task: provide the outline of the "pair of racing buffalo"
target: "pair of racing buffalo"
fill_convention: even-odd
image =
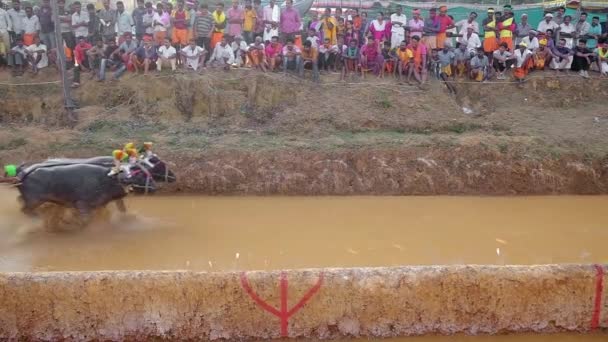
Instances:
[[[27,215],[34,216],[36,208],[46,203],[52,203],[66,207],[76,208],[84,221],[88,222],[94,210],[105,207],[108,203],[115,201],[120,212],[127,212],[123,199],[131,189],[136,193],[153,193],[156,189],[156,182],[175,182],[176,177],[166,164],[154,155],[139,162],[132,169],[128,178],[122,173],[112,176],[107,176],[113,165],[113,157],[99,157],[88,159],[50,159],[43,162],[27,166],[20,166],[17,171],[18,188],[22,205],[22,211]]]

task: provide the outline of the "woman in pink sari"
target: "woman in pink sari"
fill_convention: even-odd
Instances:
[[[384,19],[384,16],[382,12],[380,12],[377,17],[378,18],[374,20],[370,23],[369,30],[369,31],[376,41],[383,41],[388,39],[387,32],[386,27],[387,29],[387,23]]]

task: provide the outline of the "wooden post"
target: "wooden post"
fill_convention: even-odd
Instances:
[[[64,105],[67,116],[67,121],[71,124],[75,123],[77,120],[74,114],[74,109],[76,106],[71,96],[70,85],[68,79],[66,67],[66,59],[61,30],[61,25],[59,19],[58,13],[57,0],[51,0],[52,14],[55,30],[55,38],[57,49],[57,60],[56,62],[60,71],[63,91]]]

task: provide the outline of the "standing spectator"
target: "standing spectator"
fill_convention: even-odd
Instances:
[[[142,19],[143,24],[144,28],[144,35],[145,37],[149,37],[150,39],[154,39],[154,19],[156,15],[156,13],[153,6],[151,2],[146,2],[145,5],[145,12]]]
[[[88,42],[97,42],[98,39],[102,39],[101,34],[102,25],[100,19],[97,15],[94,4],[89,3],[87,6],[87,10],[89,18],[88,27]]]
[[[135,28],[136,39],[141,41],[145,32],[145,28],[143,22],[143,17],[145,13],[144,0],[136,0],[136,7],[132,13],[132,17]]]
[[[228,27],[227,32],[224,34],[227,35],[228,42],[232,42],[236,36],[240,36],[242,31],[242,27],[244,19],[244,11],[240,8],[238,4],[238,0],[232,0],[232,7],[227,11]]]
[[[553,19],[553,14],[549,13],[546,13],[543,20],[538,24],[537,31],[541,33],[547,33],[548,30],[552,30],[550,31],[555,32],[555,30],[559,28],[559,24],[556,23]]]
[[[210,51],[212,50],[211,43],[211,36],[213,32],[214,20],[210,13],[209,13],[207,4],[202,4],[197,14],[195,19],[194,36],[196,40],[197,45],[203,47],[205,50]]]
[[[420,9],[414,9],[412,13],[413,13],[413,17],[409,22],[408,26],[410,30],[410,37],[417,36],[420,38],[424,37],[423,36],[424,26],[424,21],[420,16]]]
[[[73,70],[73,80],[72,87],[76,88],[80,86],[80,77],[82,71],[91,72],[87,51],[92,48],[91,44],[87,43],[85,35],[78,38],[78,43],[74,50],[74,60],[75,66]]]
[[[144,72],[144,75],[148,75],[150,68],[155,68],[155,64],[157,57],[156,48],[153,46],[151,38],[144,38],[143,45],[137,48],[132,55],[131,60],[135,70],[135,73],[138,73],[140,68],[143,68]]]
[[[397,48],[400,44],[405,38],[405,28],[407,24],[407,17],[403,12],[403,8],[400,4],[396,8],[396,13],[393,13],[390,18],[391,26],[391,48]]]
[[[362,39],[359,41],[359,45],[362,45],[366,34],[368,32],[369,28],[370,21],[369,21],[367,12],[362,12],[361,15],[361,28],[359,36]]]
[[[452,19],[447,14],[447,6],[440,6],[440,13],[438,19],[440,26],[436,39],[437,39],[436,46],[437,49],[443,49],[443,45],[447,38],[447,30],[448,30],[454,27],[454,23]]]
[[[251,44],[253,42],[254,38],[255,27],[256,27],[257,14],[256,10],[252,7],[251,0],[246,0],[245,3],[244,17],[243,30],[243,35],[245,40],[247,44]]]
[[[120,49],[116,47],[116,43],[114,40],[110,40],[107,42],[107,46],[105,50],[104,57],[101,61],[100,69],[99,74],[99,81],[104,81],[107,68],[114,70],[113,80],[118,80],[122,74],[126,71],[126,66],[122,59],[120,55]]]
[[[11,20],[12,31],[10,33],[12,41],[15,42],[20,39],[23,40],[24,26],[24,21],[26,17],[25,11],[21,9],[20,0],[13,0],[12,3],[13,7],[7,11]]]
[[[194,71],[198,71],[200,66],[201,72],[205,66],[204,64],[206,52],[202,47],[196,45],[195,39],[191,39],[189,45],[181,49],[179,53],[180,53],[182,60],[182,65],[187,69],[191,69]]]
[[[358,63],[360,54],[357,46],[358,42],[355,40],[351,40],[347,49],[342,53],[341,59],[343,60],[341,76],[341,81],[344,81],[347,75],[351,75],[351,73],[356,74],[357,72]]]
[[[280,19],[280,30],[282,38],[282,41],[286,41],[288,39],[295,39],[295,35],[299,33],[302,24],[300,16],[298,11],[293,8],[293,0],[286,0],[286,7],[281,14]]]
[[[528,48],[525,42],[521,42],[518,47],[519,48],[515,50],[514,54],[516,61],[515,69],[514,70],[513,75],[518,82],[522,83],[533,65],[532,52]]]
[[[123,42],[126,38],[127,33],[131,36],[134,24],[133,17],[126,12],[122,1],[118,1],[116,4],[117,9],[116,22],[117,31],[119,44]]]
[[[571,24],[571,19],[572,19],[570,15],[566,15],[565,17],[564,15],[563,22],[560,24],[559,29],[559,37],[562,38],[566,39],[566,46],[570,49],[572,49],[573,45],[573,39],[576,34],[576,30],[575,26]]]
[[[428,49],[433,50],[437,48],[437,35],[440,29],[440,23],[438,17],[436,13],[436,8],[431,8],[429,11],[429,18],[425,19],[424,24],[424,32],[422,40],[424,44]]]
[[[516,24],[514,20],[512,9],[511,5],[505,5],[503,8],[504,14],[500,20],[498,26],[499,32],[500,42],[506,42],[509,48],[509,51],[514,51],[514,46],[513,33],[515,32]]]
[[[374,38],[374,40],[380,45],[384,44],[382,42],[389,39],[386,28],[386,21],[384,20],[384,16],[382,12],[379,12],[377,19],[373,20],[370,24],[369,31]],[[335,45],[335,42],[331,43]]]
[[[590,29],[590,24],[586,21],[588,16],[589,15],[585,12],[584,12],[580,14],[579,19],[576,24],[575,26],[576,38],[586,38],[585,36],[587,35]]]
[[[319,82],[318,57],[318,51],[313,47],[309,41],[303,43],[303,48],[301,52],[301,58],[299,66],[299,73],[300,77],[304,77],[304,71],[309,65],[312,70],[313,74],[313,82]]]
[[[602,32],[601,27],[599,24],[599,17],[595,15],[592,19],[592,22],[589,29],[588,34],[590,38],[588,39],[587,40],[587,44],[588,48],[593,49],[597,48],[598,39],[602,36]]]
[[[279,42],[279,38],[276,36],[271,38],[271,43],[266,45],[265,52],[266,57],[269,71],[275,71],[275,69],[282,65],[281,55],[283,47]]]
[[[536,38],[537,32],[534,30],[530,30],[528,36],[523,38],[522,41],[527,47],[530,51],[534,51],[539,48],[539,41],[537,37]]]
[[[231,46],[226,41],[225,37],[222,37],[215,47],[212,56],[208,62],[214,65],[225,69],[223,70],[229,70],[230,65],[234,64],[234,53]]]
[[[497,50],[499,45],[498,41],[497,32],[497,24],[495,12],[493,8],[488,8],[487,13],[487,18],[483,20],[482,25],[484,29],[484,34],[483,49],[488,57],[490,63],[493,55],[493,52]]]
[[[261,5],[261,0],[254,0],[253,3],[253,7],[255,11],[256,15],[256,19],[254,29],[254,35],[257,36],[263,36],[264,32],[265,25],[264,22],[264,9]]]
[[[12,31],[12,22],[10,16],[6,10],[3,9],[4,5],[0,0],[0,44],[2,44],[4,48],[6,58],[7,54],[11,46],[9,31]]]
[[[560,38],[555,47],[552,51],[553,56],[554,56],[551,62],[551,68],[555,70],[558,75],[560,71],[565,70],[566,74],[568,74],[572,64],[572,57],[573,53],[571,49],[567,47],[566,39]]]
[[[521,21],[517,26],[515,32],[516,37],[516,41],[515,44],[517,45],[521,42],[523,38],[527,37],[529,33],[532,28],[530,24],[528,22],[528,15],[525,13],[521,15]]]
[[[460,44],[466,46],[466,50],[471,54],[474,54],[477,50],[477,49],[481,47],[481,41],[479,38],[478,34],[474,32],[475,28],[472,24],[467,28],[467,32],[463,34],[463,35],[460,40]]]
[[[584,39],[579,39],[577,46],[573,50],[573,59],[571,67],[571,71],[579,72],[579,75],[585,78],[589,78],[588,71],[590,67],[593,56],[594,56],[593,51],[587,48],[587,40],[583,38]]]
[[[186,3],[186,7],[188,11],[189,15],[188,29],[189,31],[189,39],[195,38],[194,37],[194,29],[195,31],[194,25],[196,17],[196,14],[198,10],[198,1],[192,0],[187,0]]]
[[[66,44],[67,48],[73,51],[76,45],[76,42],[74,34],[72,31],[71,22],[72,24],[72,16],[70,11],[65,11],[65,0],[57,0],[58,13],[58,17],[60,22],[60,26],[62,37]]]
[[[72,5],[74,12],[72,15],[72,20],[71,24],[75,37],[79,40],[81,37],[86,39],[88,36],[88,32],[89,16],[87,11],[83,11],[80,2],[76,1]]]
[[[167,33],[167,38],[168,36],[171,40],[173,36],[172,31],[173,33],[173,26],[171,14],[173,13],[173,5],[170,1],[166,3],[162,3],[165,14],[166,12],[169,16],[169,22],[167,26],[166,25]]]
[[[49,51],[57,47],[57,45],[55,42],[55,37],[54,32],[55,26],[52,17],[52,11],[49,0],[43,0],[40,11],[38,15],[40,26],[40,36],[41,40],[46,47]]]
[[[3,42],[0,41],[0,70],[3,70],[7,65],[8,67],[8,57],[7,50]]]
[[[480,31],[479,30],[479,25],[476,20],[478,16],[476,12],[471,12],[468,17],[469,18],[465,19],[459,21],[454,24],[458,29],[458,33],[461,37],[465,35],[468,31],[469,26],[473,24],[473,32],[479,35]],[[459,43],[461,39],[460,37],[459,41]]]
[[[600,24],[602,31],[603,34],[601,35],[604,37],[608,37],[608,14],[606,14],[606,20]]]
[[[167,33],[170,26],[170,22],[171,18],[169,13],[164,10],[163,4],[158,3],[156,9],[153,19],[154,35],[154,39],[157,45],[161,45],[164,44],[165,39],[170,38],[170,37]]]
[[[286,75],[289,70],[298,70],[300,64],[301,54],[301,50],[296,46],[294,44],[293,40],[287,40],[286,44],[283,48],[282,56],[283,58],[283,71]]]
[[[32,73],[37,74],[39,70],[48,66],[48,62],[47,47],[40,42],[40,38],[35,35],[33,44],[27,47],[26,50],[27,59],[29,63],[32,67]]]
[[[167,66],[167,65],[171,67],[172,71],[176,71],[176,63],[177,53],[175,48],[171,44],[170,39],[165,39],[164,44],[158,50],[157,70],[160,72],[163,66]],[[203,6],[207,6],[204,3]]]
[[[561,25],[563,22],[565,18],[565,13],[566,9],[564,6],[560,6],[554,15],[554,21],[558,24],[556,25]]]
[[[188,43],[188,33],[189,13],[184,7],[184,0],[177,0],[177,9],[173,11],[172,15],[173,31],[172,43],[179,51],[179,47],[185,47]]]
[[[20,37],[16,42],[16,44],[8,53],[8,66],[12,68],[12,72],[13,76],[19,76],[23,75],[23,70],[25,65],[27,65],[26,54],[26,48],[23,43],[23,41]]]
[[[488,76],[489,72],[489,62],[488,57],[484,54],[485,50],[481,48],[477,50],[476,55],[471,59],[470,64],[470,78],[476,81],[481,82],[485,81]]]
[[[218,2],[216,6],[216,10],[211,14],[214,20],[213,27],[214,27],[211,39],[211,45],[215,51],[216,46],[221,41],[224,36],[224,34],[227,22],[227,18],[224,9],[224,3]]]
[[[103,0],[103,8],[99,11],[98,16],[100,20],[102,26],[101,33],[103,38],[105,42],[115,41],[116,35],[116,18],[117,14],[116,10],[110,8],[110,0]]]
[[[23,28],[23,39],[24,45],[29,46],[34,43],[34,38],[39,36],[40,31],[40,27],[39,18],[34,14],[31,6],[27,6],[25,9],[26,17],[22,20]]]
[[[268,5],[265,8],[264,6],[263,19],[265,27],[264,32],[264,42],[269,35],[270,37],[274,36],[278,36],[278,28],[280,20],[280,9],[276,5],[274,0],[270,0]]]

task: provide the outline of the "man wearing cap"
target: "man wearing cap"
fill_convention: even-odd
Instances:
[[[410,38],[414,36],[419,36],[417,37],[421,38],[423,37],[424,25],[424,20],[422,20],[420,16],[421,12],[420,9],[414,9],[412,13],[413,13],[413,18],[409,20],[408,26],[410,30]]]
[[[515,44],[517,45],[521,42],[523,38],[528,36],[529,33],[532,28],[530,24],[528,22],[528,15],[525,13],[521,15],[520,23],[517,26],[515,32],[516,37],[516,41]]]
[[[530,51],[534,51],[539,48],[539,43],[537,37],[537,32],[534,30],[530,30],[528,36],[523,38],[521,42],[519,43],[524,43]]]
[[[484,34],[483,49],[487,56],[491,59],[493,52],[498,49],[498,40],[496,35],[497,31],[497,25],[494,8],[488,8],[487,13],[487,18],[483,20],[482,24],[484,29]]]
[[[517,80],[518,82],[522,83],[525,77],[533,65],[532,56],[532,52],[528,48],[526,43],[521,42],[516,50],[515,50],[514,54],[516,61],[516,66],[514,70],[513,75]]]
[[[537,41],[539,41],[539,47],[534,53],[533,60],[534,58],[534,70],[543,70],[550,64],[552,57],[551,51],[547,46],[548,40],[543,37]]]
[[[440,25],[438,17],[436,13],[436,8],[431,8],[429,11],[429,18],[425,19],[424,23],[423,32],[423,36],[422,40],[425,45],[428,49],[432,50],[437,48],[437,34],[440,29]]]
[[[469,25],[465,34],[464,32],[463,35],[460,39],[460,43],[461,45],[465,45],[468,52],[472,54],[474,54],[476,50],[482,46],[481,42],[477,33],[474,32],[475,28],[475,26],[473,25]]]
[[[473,25],[473,32],[477,34],[479,34],[479,25],[476,21],[477,17],[478,16],[476,12],[471,12],[468,17],[469,18],[465,19],[459,21],[454,24],[458,29],[458,33],[461,37],[458,40],[459,44],[463,42],[462,36],[463,36],[467,33],[469,26]]]
[[[513,16],[512,9],[511,5],[505,5],[503,8],[504,13],[498,24],[500,43],[505,42],[509,47],[509,51],[513,51],[514,46],[513,35],[514,30],[515,32],[516,25]]]
[[[545,13],[544,20],[541,21],[538,26],[537,29],[538,32],[546,33],[547,31],[548,30],[552,30],[554,32],[559,28],[559,24],[556,23],[553,19],[553,14],[549,13]]]
[[[440,13],[438,17],[439,25],[440,23],[440,28],[437,34],[437,40],[436,44],[437,49],[443,49],[443,46],[447,38],[447,30],[448,30],[454,27],[454,23],[452,19],[446,14],[448,9],[445,5],[440,7]]]
[[[407,23],[407,17],[403,12],[403,8],[401,5],[397,5],[395,13],[391,14],[390,18],[391,26],[391,49],[397,48],[404,39],[405,37],[405,31],[404,29]]]

